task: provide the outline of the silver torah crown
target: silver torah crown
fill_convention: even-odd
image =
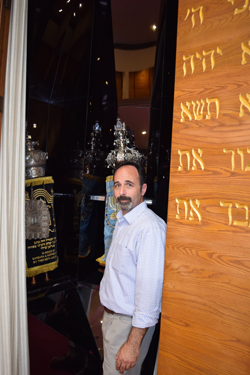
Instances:
[[[107,165],[108,163],[108,168],[114,168],[117,163],[124,161],[133,161],[136,163],[141,163],[144,159],[144,155],[142,154],[133,147],[129,147],[127,146],[130,142],[128,138],[126,137],[127,133],[127,132],[124,121],[123,124],[120,119],[121,118],[117,118],[116,125],[114,125],[114,134],[115,138],[114,143],[115,149],[111,151],[108,155],[106,159]]]

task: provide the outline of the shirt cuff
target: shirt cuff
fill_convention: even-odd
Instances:
[[[151,314],[147,314],[143,313],[135,312],[132,319],[132,326],[136,327],[137,328],[146,328],[154,326],[157,324],[159,317],[160,312],[157,308],[157,311],[152,312]]]

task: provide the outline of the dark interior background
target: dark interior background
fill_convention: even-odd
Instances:
[[[106,188],[105,179],[111,172],[104,159],[113,148],[113,134],[118,112],[118,107],[112,22],[111,0],[30,0],[28,17],[27,82],[27,131],[33,140],[39,140],[39,149],[48,153],[48,160],[46,166],[46,176],[52,176],[54,181],[54,204],[57,232],[57,249],[59,260],[59,267],[49,273],[49,281],[45,281],[43,274],[37,276],[35,286],[27,277],[28,308],[29,312],[41,319],[92,355],[101,363],[101,355],[92,329],[86,316],[86,305],[90,303],[93,290],[98,290],[103,271],[102,267],[95,260],[104,253],[103,232]],[[148,147],[146,154],[147,160],[148,189],[146,197],[152,201],[151,208],[166,221],[167,215],[167,207],[173,102],[175,59],[176,23],[178,2],[162,0],[160,4],[157,39],[149,42],[157,44],[151,102]],[[84,194],[85,208],[89,207],[90,221],[85,233],[88,238],[88,256],[82,256],[79,252],[79,224],[82,201],[75,198]],[[60,298],[63,293],[68,311],[67,319],[61,314],[58,320],[48,319]],[[98,121],[101,127],[101,131],[96,140],[95,160],[89,160],[93,126]],[[143,374],[152,374],[156,352],[152,349]],[[91,196],[102,197],[98,200],[91,200]],[[85,182],[91,182],[84,191]],[[157,347],[157,336],[153,347]]]

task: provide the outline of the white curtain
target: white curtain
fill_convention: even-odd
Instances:
[[[1,141],[0,150],[0,375],[29,375],[29,362],[27,316],[26,279],[25,232],[25,113],[26,91],[26,56],[27,34],[27,0],[12,0],[7,59]]]

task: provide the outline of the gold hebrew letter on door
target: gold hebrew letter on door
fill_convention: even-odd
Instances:
[[[183,60],[186,61],[190,60],[191,71],[193,75],[195,65],[194,64],[194,55],[187,56],[183,55]],[[183,67],[184,76],[185,76],[187,72],[186,63],[187,62],[184,62]]]
[[[236,8],[234,12],[234,15],[244,12],[247,8],[249,3],[249,0],[245,0],[245,4],[240,8]]]
[[[199,6],[199,7],[195,9],[196,8],[192,8],[192,13],[193,13],[191,18],[192,24],[192,28],[194,27],[195,23],[195,17],[194,13],[198,11],[199,11],[200,23],[201,25],[203,22],[204,17],[203,12],[203,6]],[[190,13],[190,9],[188,9],[187,12],[187,14],[184,20],[185,21],[189,17]]]
[[[227,149],[223,148],[223,152],[226,153],[232,153],[231,160],[232,167],[232,171],[234,171],[235,165],[235,157],[234,159],[235,155],[235,151],[231,149]]]
[[[245,171],[249,171],[250,169],[250,165],[248,165],[245,167]],[[248,147],[247,149],[247,153],[250,154],[250,150]]]
[[[246,98],[242,97],[244,96],[240,94],[239,97],[239,99],[241,103],[240,107],[240,111],[239,116],[242,117],[243,117],[245,113],[243,109],[243,105],[244,106],[250,111],[250,95],[248,92],[246,95]]]
[[[196,160],[200,165],[201,169],[204,170],[204,161],[202,159],[203,150],[202,150],[198,148],[198,154],[193,148],[192,151],[193,158],[194,156],[192,170],[196,170],[197,169]]]
[[[232,207],[233,203],[229,202],[220,202],[220,206],[223,207],[228,207],[228,211],[229,223],[229,227],[232,223]]]
[[[237,153],[240,155],[241,159],[241,170],[244,170],[244,152],[242,150],[238,149],[237,148]]]
[[[203,49],[203,56],[212,55],[210,56],[211,62],[211,70],[213,70],[215,62],[214,57],[214,55],[215,51],[213,50],[206,52]],[[205,71],[206,67],[206,62],[204,58],[202,63],[203,65],[203,72]]]
[[[242,55],[242,59],[241,64],[243,65],[247,63],[246,56],[245,58],[246,54],[249,55],[250,55],[250,48],[248,48],[242,41],[241,45],[242,51],[243,49]],[[249,47],[250,45],[250,40],[248,43]]]
[[[194,220],[194,216],[193,211],[195,212],[197,216],[199,221],[203,220],[202,219],[202,217],[198,209],[200,204],[200,201],[196,199],[195,202],[195,204],[190,198],[190,205],[191,207],[189,220]],[[196,207],[195,205],[196,203]]]
[[[185,155],[187,156],[187,167],[189,171],[190,169],[190,152],[185,150],[182,151],[178,150],[178,154],[180,155],[180,164],[178,168],[178,171],[182,171],[183,169],[182,156]]]
[[[184,114],[186,114],[191,122],[192,118],[192,113],[189,111],[190,107],[191,102],[190,104],[190,102],[186,102],[186,106],[182,103],[181,102],[181,107],[182,111],[181,114],[181,120],[179,121],[184,122],[185,120]]]
[[[197,120],[202,120],[203,118],[203,111],[205,103],[205,101],[201,99],[201,101],[192,101],[193,109],[194,119]],[[196,107],[196,103],[197,105],[197,110]]]
[[[183,199],[180,199],[176,198],[177,208],[177,213],[176,218],[179,219],[181,218],[180,213],[180,209],[179,211],[180,204],[184,204],[185,212],[185,221],[187,218],[187,214],[188,210],[187,201]]]
[[[236,207],[240,209],[245,209],[246,213],[246,220],[235,220],[233,221],[233,225],[237,225],[247,227],[249,223],[248,216],[248,207],[247,205],[235,203]]]
[[[206,115],[206,119],[211,119],[210,106],[211,103],[215,103],[216,107],[216,118],[218,118],[219,114],[219,100],[216,98],[214,98],[210,99],[206,98],[206,102],[208,103],[208,109],[207,107],[208,114]]]

